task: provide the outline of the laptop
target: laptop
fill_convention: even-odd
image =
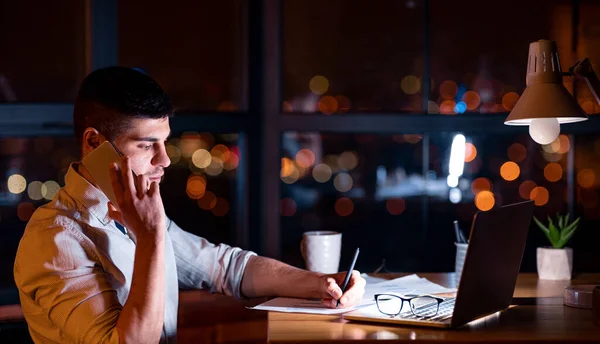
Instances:
[[[534,201],[526,201],[500,207],[487,211],[477,212],[474,216],[466,255],[462,273],[455,298],[445,298],[439,305],[439,310],[435,316],[416,317],[410,310],[395,316],[382,314],[375,305],[358,309],[344,314],[343,318],[348,320],[447,328],[456,328],[473,321],[506,309],[510,306],[521,264],[530,225],[533,215]]]

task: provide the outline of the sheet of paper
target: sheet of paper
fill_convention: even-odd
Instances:
[[[456,289],[449,289],[434,283],[425,278],[421,278],[415,274],[410,275],[390,280],[379,281],[375,280],[368,282],[365,288],[365,293],[361,303],[353,307],[349,308],[332,309],[321,305],[321,300],[316,300],[293,298],[285,298],[281,297],[273,299],[251,308],[251,309],[282,312],[320,314],[340,314],[375,304],[374,298],[374,294],[385,293],[406,294],[410,293],[425,294],[445,293],[456,291]]]

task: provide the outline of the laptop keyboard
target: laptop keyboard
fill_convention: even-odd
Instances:
[[[404,319],[410,319],[428,321],[436,322],[439,321],[443,321],[451,317],[453,313],[455,302],[455,298],[450,298],[440,303],[439,308],[437,314],[435,313],[436,309],[435,305],[426,306],[418,312],[423,315],[415,316],[410,310],[408,311],[402,312],[399,316]]]

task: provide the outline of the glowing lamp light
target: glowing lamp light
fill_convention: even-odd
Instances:
[[[539,144],[549,144],[555,141],[560,132],[560,124],[584,121],[589,119],[585,112],[563,85],[563,75],[571,76],[585,80],[600,105],[600,99],[598,95],[600,88],[600,82],[593,70],[591,64],[587,58],[580,61],[570,68],[569,72],[563,73],[561,67],[555,41],[545,40],[530,43],[527,69],[526,88],[505,121],[505,125],[528,125],[531,138]]]

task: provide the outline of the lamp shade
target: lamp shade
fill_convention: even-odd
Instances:
[[[529,125],[533,119],[555,118],[560,123],[569,123],[583,121],[588,119],[587,115],[563,85],[562,80],[563,75],[555,42],[547,40],[541,40],[530,44],[526,81],[527,87],[504,122],[507,125]]]

